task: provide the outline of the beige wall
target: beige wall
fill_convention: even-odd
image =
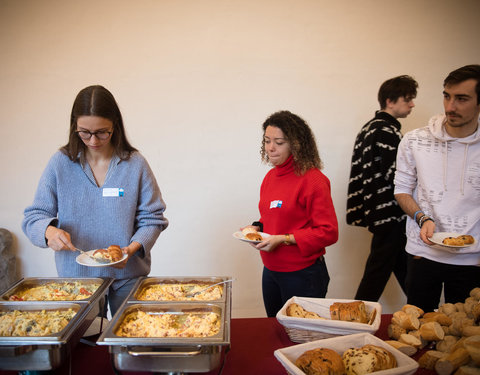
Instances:
[[[258,218],[257,206],[259,186],[268,167],[260,163],[261,123],[271,112],[286,108],[304,117],[313,128],[331,185],[340,227],[340,241],[327,249],[327,262],[331,275],[328,298],[353,298],[368,254],[370,237],[366,230],[345,225],[345,205],[351,152],[356,132],[377,110],[376,93],[381,82],[398,74],[412,74],[421,85],[413,114],[403,122],[405,131],[424,125],[431,115],[442,112],[442,81],[449,71],[466,64],[480,62],[478,45],[480,4],[477,0],[329,1],[287,0],[172,0],[106,1],[0,0],[0,134],[1,144],[0,225],[14,233],[20,276],[56,276],[51,250],[34,248],[21,231],[22,210],[31,203],[39,177],[52,153],[67,141],[69,114],[76,92],[91,84],[103,84],[115,94],[123,113],[130,140],[148,159],[164,195],[170,226],[155,244],[151,275],[234,275],[233,316],[264,316],[260,282],[262,265],[258,254],[249,246],[233,238],[232,232]],[[391,280],[381,301],[385,311],[391,311],[406,302],[395,280]]]

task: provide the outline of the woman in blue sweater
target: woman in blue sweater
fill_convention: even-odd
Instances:
[[[166,207],[155,178],[146,160],[127,140],[120,110],[112,94],[105,88],[97,85],[87,87],[79,92],[74,102],[71,114],[69,142],[53,155],[41,177],[32,205],[25,209],[22,226],[24,232],[35,246],[44,248],[48,247],[55,251],[56,266],[59,277],[111,277],[115,279],[109,290],[108,299],[112,316],[116,312],[138,277],[149,274],[151,266],[151,250],[160,233],[169,225],[163,214]],[[89,267],[76,263],[77,248],[86,250],[104,248],[114,244],[120,246],[127,257],[122,263],[105,267]]]

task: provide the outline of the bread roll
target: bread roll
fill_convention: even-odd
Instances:
[[[403,306],[401,310],[404,312],[408,314],[411,314],[417,317],[417,318],[422,316],[424,315],[424,311],[420,308],[414,305],[408,304],[407,304]]]
[[[413,335],[409,334],[402,334],[398,340],[399,341],[409,345],[411,345],[417,348],[419,348],[422,344],[421,340]]]
[[[287,316],[304,318],[317,319],[324,319],[314,312],[306,311],[303,307],[296,303],[292,303],[287,306],[286,310],[286,314]]]
[[[347,375],[362,375],[377,371],[384,370],[396,367],[396,359],[389,351],[384,348],[377,346],[368,344],[360,348],[351,348],[345,351],[342,357],[344,362]]]
[[[445,335],[443,340],[439,341],[436,343],[436,347],[437,351],[446,352],[450,352],[457,342],[458,340],[456,336],[449,335]]]
[[[438,341],[443,339],[445,335],[445,333],[441,327],[440,323],[433,321],[435,322],[429,322],[422,325],[419,329],[421,337],[425,340],[430,341]]]
[[[471,336],[465,339],[464,342],[464,346],[465,348],[476,365],[480,366],[480,335],[474,335],[476,336]]]
[[[442,352],[434,350],[429,350],[424,353],[418,360],[419,366],[420,368],[424,368],[429,370],[433,370],[437,361],[445,356],[446,354]]]
[[[435,365],[435,371],[440,375],[449,375],[453,373],[456,369],[465,364],[469,362],[470,358],[469,354],[467,350],[463,348],[459,348],[453,352],[449,353],[444,357],[438,360]]]
[[[398,311],[393,314],[392,321],[394,323],[407,330],[415,330],[419,328],[420,324],[420,323],[417,317],[413,315],[405,313],[404,311]]]
[[[401,327],[397,324],[392,323],[387,327],[388,337],[397,340],[400,338],[401,334],[405,334],[408,332],[403,328]]]
[[[403,353],[408,356],[412,356],[417,353],[417,348],[414,347],[414,346],[403,343],[396,340],[385,340],[385,344],[386,343]]]
[[[478,367],[465,366],[461,366],[455,371],[454,375],[480,375],[480,368]]]
[[[315,349],[306,351],[295,361],[295,365],[307,375],[344,375],[345,369],[342,358],[338,353],[333,350],[325,348],[317,348]]]
[[[369,319],[367,314],[365,305],[363,301],[355,301],[353,302],[345,303],[337,302],[333,303],[330,307],[330,315],[333,320],[338,320],[355,322],[364,323],[368,323]]]

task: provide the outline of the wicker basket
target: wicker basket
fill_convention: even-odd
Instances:
[[[303,330],[296,328],[284,327],[287,334],[292,342],[303,343],[322,339],[331,338],[339,336],[340,335],[308,330]]]
[[[334,321],[330,319],[310,319],[291,317],[286,315],[286,308],[289,304],[294,302],[300,304],[306,309],[326,318],[330,315],[329,306],[335,302],[349,302],[353,300],[331,299],[297,297],[293,297],[287,301],[280,311],[276,315],[278,321],[284,328],[291,341],[297,343],[304,343],[324,339],[332,338],[356,333],[365,332],[374,334],[378,330],[380,323],[381,305],[375,302],[365,302],[368,312],[376,312],[374,321],[370,324],[364,324],[340,321]]]

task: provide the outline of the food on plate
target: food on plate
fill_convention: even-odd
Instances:
[[[325,348],[317,348],[315,349],[309,350],[300,355],[295,362],[295,365],[307,375],[345,375],[345,367],[341,355],[331,349]]]
[[[457,238],[461,239],[464,243],[465,244],[472,244],[474,243],[474,239],[473,236],[469,235],[462,235]]]
[[[24,311],[16,310],[5,312],[0,312],[0,336],[6,337],[19,336],[46,336],[51,334],[55,334],[63,330],[67,326],[71,319],[75,316],[76,312],[71,309],[66,310],[60,310],[48,311],[44,310],[40,311]]]
[[[347,375],[362,375],[377,371],[385,370],[397,367],[397,363],[395,357],[386,349],[382,347],[370,344],[366,344],[360,348],[350,348],[343,353],[342,357]]]
[[[259,232],[255,230],[255,229],[251,227],[247,227],[242,230],[242,233],[246,239],[254,241],[262,241],[263,239]]]
[[[112,245],[105,249],[98,249],[93,252],[93,256],[98,259],[107,260],[111,262],[116,262],[122,259],[123,257],[123,253],[121,249],[118,245]]]
[[[136,297],[138,300],[153,301],[170,301],[193,300],[197,300],[208,301],[221,299],[223,294],[223,285],[216,285],[206,289],[211,284],[205,283],[165,283],[163,284],[155,284],[149,285],[144,288],[142,288]],[[186,294],[193,294],[197,292],[197,291],[201,292],[190,297]]]
[[[462,246],[472,244],[474,243],[474,239],[473,236],[469,235],[462,235],[455,237],[449,236],[443,239],[442,242],[443,244],[451,246]]]
[[[101,283],[86,283],[79,281],[75,281],[73,282],[50,282],[30,287],[26,286],[21,288],[12,295],[8,296],[8,300],[13,301],[66,301],[81,300],[89,298],[97,290]]]
[[[347,303],[337,302],[333,303],[330,307],[330,315],[333,320],[337,320],[355,322],[364,323],[368,323],[369,319],[364,302],[362,301],[355,301],[353,302],[345,302]]]
[[[456,237],[452,237],[451,236],[444,238],[442,241],[443,244],[451,246],[460,246],[464,245],[464,241],[461,239]]]
[[[291,303],[291,304],[287,306],[286,313],[287,316],[296,317],[315,319],[325,319],[320,316],[314,312],[306,311],[303,307],[296,303]]]
[[[213,312],[183,313],[155,312],[148,312],[137,310],[127,314],[121,322],[115,332],[116,336],[127,337],[207,337],[212,336],[218,333],[220,329],[220,316]]]

